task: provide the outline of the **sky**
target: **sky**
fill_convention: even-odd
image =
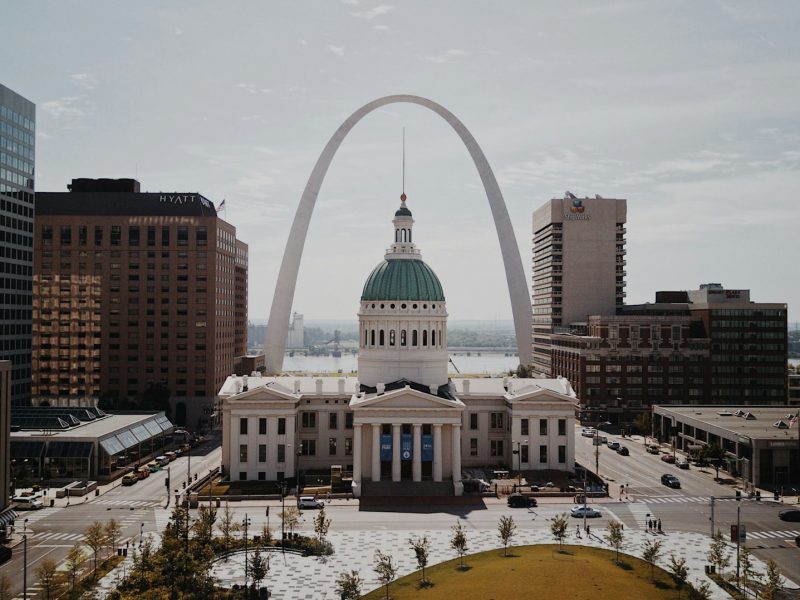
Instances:
[[[799,238],[800,226],[800,6],[797,2],[596,0],[592,2],[359,0],[214,2],[205,0],[114,2],[103,1],[5,0],[0,8],[4,43],[0,81],[37,104],[36,190],[62,192],[74,177],[136,177],[146,191],[198,192],[218,203],[226,199],[225,217],[250,248],[249,309],[251,319],[267,319],[287,234],[308,176],[328,139],[348,115],[371,100],[390,94],[417,94],[444,105],[468,127],[489,160],[505,197],[529,283],[531,270],[532,211],[551,197],[600,195],[628,199],[627,303],[653,301],[656,289],[692,289],[705,282],[719,282],[729,288],[750,288],[755,302],[788,302],[790,321],[800,320]],[[403,128],[406,136],[406,194],[415,219],[415,242],[442,282],[452,319],[510,319],[511,310],[497,236],[479,176],[462,142],[441,118],[419,105],[392,104],[365,117],[344,140],[321,188],[305,247],[293,307],[310,319],[355,319],[362,284],[393,239],[391,219],[401,194]]]

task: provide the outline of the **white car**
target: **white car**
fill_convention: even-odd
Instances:
[[[578,518],[583,518],[585,514],[586,518],[597,518],[602,516],[601,512],[591,507],[579,505],[572,508],[570,512],[571,516]]]
[[[316,499],[312,496],[301,496],[298,500],[298,508],[303,509],[319,509],[324,507],[324,501]]]
[[[596,430],[593,428],[583,428],[580,434],[584,437],[594,437],[596,434]]]
[[[612,450],[616,450],[620,448],[620,443],[616,441],[610,441],[607,443],[607,447]]]
[[[37,497],[31,497],[21,496],[12,498],[12,503],[17,510],[38,510],[44,508],[42,501]]]

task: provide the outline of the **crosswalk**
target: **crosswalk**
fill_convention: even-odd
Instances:
[[[73,542],[83,541],[86,537],[81,533],[70,533],[47,531],[43,531],[32,534],[29,539],[40,543],[45,542],[54,542],[56,541]]]
[[[646,529],[648,519],[652,519],[654,515],[652,511],[648,506],[648,505],[642,502],[630,502],[626,505],[633,516],[636,522],[642,529]]]
[[[712,497],[702,496],[676,496],[663,496],[647,497],[641,496],[639,497],[640,501],[650,504],[683,503],[703,503],[708,504]],[[736,498],[718,498],[715,502],[735,502]]]
[[[756,532],[747,531],[746,536],[747,538],[760,539],[793,539],[800,534],[800,530],[785,530],[781,531],[775,530],[776,531]]]
[[[152,508],[161,506],[161,501],[143,500],[108,499],[99,499],[93,501],[92,504],[107,506],[130,508],[130,507],[137,508]]]

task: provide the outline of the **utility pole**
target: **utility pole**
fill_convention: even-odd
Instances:
[[[166,491],[167,495],[167,503],[166,507],[168,507],[170,503],[170,488],[171,472],[171,468],[172,467],[168,466],[168,473],[165,482]]]
[[[248,536],[247,536],[249,520],[247,513],[245,513],[244,524],[243,522],[244,528],[245,556],[245,566],[244,570],[245,576],[245,586],[244,584],[245,591],[247,591],[248,583],[248,544]]]
[[[281,544],[282,554],[286,555],[285,554],[285,507],[286,485],[285,480],[281,482],[281,506],[282,510],[281,517]]]
[[[737,589],[739,588],[740,578],[740,542],[741,538],[740,527],[740,513],[741,503],[737,501],[737,528],[736,551],[736,575]]]
[[[23,558],[24,562],[23,575],[23,599],[27,600],[28,596],[27,595],[27,526],[28,518],[25,518],[23,523]]]
[[[714,537],[715,533],[715,512],[714,514],[715,506],[715,498],[712,496],[710,499],[710,508],[711,514],[710,519],[711,525],[711,529],[710,533],[712,538]]]

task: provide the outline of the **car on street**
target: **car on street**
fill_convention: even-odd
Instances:
[[[12,503],[17,510],[38,510],[44,508],[42,501],[38,497],[30,496],[20,496],[12,498]]]
[[[800,547],[800,535],[799,535],[795,537],[795,542],[798,547]]]
[[[607,447],[612,450],[616,450],[620,447],[620,443],[616,441],[610,441],[607,443]]]
[[[572,517],[581,518],[585,517],[588,518],[598,518],[602,516],[602,513],[598,510],[591,507],[585,506],[576,506],[571,509],[570,513]]]
[[[124,486],[130,486],[135,484],[139,479],[135,473],[126,473],[122,478],[121,484]]]
[[[583,428],[580,434],[584,437],[594,437],[597,431],[593,428]]]
[[[680,480],[676,476],[669,474],[663,474],[661,477],[661,483],[671,488],[677,489],[681,488]]]
[[[138,479],[145,479],[149,477],[150,473],[149,467],[143,466],[136,469],[135,474],[136,474]]]
[[[155,458],[155,462],[160,466],[164,466],[168,464],[170,461],[168,457],[164,455],[160,455]]]
[[[514,493],[509,496],[507,500],[507,505],[512,508],[528,508],[537,506],[537,501],[535,498],[518,493]]]
[[[686,470],[690,468],[690,465],[688,460],[684,458],[678,458],[675,463],[678,468]]]
[[[795,522],[800,522],[800,509],[787,509],[779,512],[779,519],[784,521]]]
[[[595,436],[593,439],[593,445],[597,446],[602,445],[607,443],[607,437],[603,436]]]
[[[656,455],[660,453],[660,446],[655,444],[651,444],[647,446],[646,451],[651,454],[656,454]]]
[[[300,496],[298,500],[298,508],[303,509],[319,509],[324,507],[324,502],[315,498],[312,496]]]
[[[628,448],[624,446],[621,446],[617,449],[617,453],[622,456],[629,456],[629,452]]]
[[[154,473],[159,471],[161,470],[160,465],[156,462],[155,461],[148,464],[147,465],[147,469],[151,472],[149,473]]]
[[[675,456],[668,454],[666,454],[661,456],[661,460],[669,464],[674,464],[676,461]]]

